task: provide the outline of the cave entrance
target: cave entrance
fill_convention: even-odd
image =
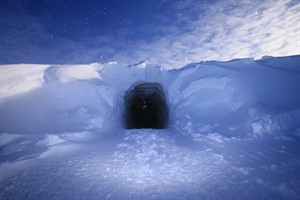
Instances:
[[[161,85],[157,83],[143,83],[136,85],[132,86],[125,94],[124,99],[125,110],[124,111],[124,117],[125,125],[127,129],[140,129],[145,128],[158,129],[162,129],[166,128],[168,124],[169,114],[169,109],[165,97],[164,91]]]

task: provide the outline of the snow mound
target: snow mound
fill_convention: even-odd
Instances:
[[[52,146],[63,143],[66,141],[62,139],[57,135],[53,134],[49,134],[47,135],[42,139],[37,142],[37,145],[46,146]]]
[[[45,70],[44,76],[43,76],[46,83],[58,82],[65,83],[78,80],[85,80],[102,79],[97,71],[98,70],[100,70],[102,66],[98,64],[93,64],[89,65],[84,65],[56,66],[51,66]]]
[[[295,56],[288,58],[276,58],[276,65],[270,68],[272,57],[261,61],[256,61],[248,59],[236,60],[225,62],[204,62],[196,64],[191,64],[182,69],[170,72],[178,74],[168,89],[170,102],[174,109],[173,120],[178,128],[188,130],[193,133],[198,132],[222,132],[223,135],[236,136],[238,130],[242,129],[243,132],[239,131],[239,135],[247,135],[258,119],[258,115],[254,120],[248,113],[256,109],[263,110],[263,115],[269,115],[266,119],[262,119],[266,124],[269,119],[273,125],[277,126],[278,129],[272,128],[267,132],[272,133],[276,133],[287,131],[292,132],[299,128],[299,120],[298,111],[300,103],[299,89],[300,79],[298,69],[299,63],[299,56]],[[275,118],[283,120],[283,123],[275,122]],[[290,65],[285,68],[286,62]],[[257,133],[257,128],[253,131]]]

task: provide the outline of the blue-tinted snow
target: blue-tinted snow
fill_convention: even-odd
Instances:
[[[1,75],[1,105],[0,149],[1,153],[0,178],[0,199],[7,199],[241,199],[300,199],[300,193],[300,64],[300,55],[280,58],[266,57],[260,60],[242,59],[225,62],[210,61],[191,64],[178,70],[167,71],[160,67],[144,62],[129,66],[115,63],[74,66],[70,65],[0,65]],[[122,122],[123,96],[133,83],[153,80],[162,84],[166,92],[170,111],[170,124],[166,130],[124,130]]]

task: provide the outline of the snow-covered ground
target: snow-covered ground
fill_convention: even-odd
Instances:
[[[134,65],[127,65],[114,63],[81,65],[0,65],[0,107],[1,111],[0,144],[0,199],[223,199],[233,200],[238,199],[300,199],[300,55],[280,58],[266,57],[260,60],[242,59],[225,62],[210,61],[191,64],[176,70],[164,70],[160,67],[144,62]],[[170,111],[169,127],[163,130],[145,129],[125,130],[123,122],[124,94],[135,82],[159,82],[164,88]]]

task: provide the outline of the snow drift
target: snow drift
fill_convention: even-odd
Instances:
[[[80,65],[0,65],[0,96],[1,121],[0,136],[1,163],[0,168],[0,199],[189,199],[300,199],[300,158],[299,153],[300,145],[300,56],[280,57],[282,58],[265,57],[260,60],[241,59],[224,62],[211,61],[190,64],[180,69],[169,70],[144,62],[133,65],[125,65],[116,63]],[[136,84],[155,83],[161,86],[159,95],[164,93],[166,106],[169,111],[168,127],[162,130],[146,129],[138,129],[126,130],[124,116],[129,99],[126,95]]]

